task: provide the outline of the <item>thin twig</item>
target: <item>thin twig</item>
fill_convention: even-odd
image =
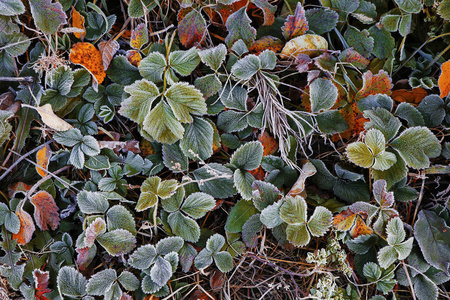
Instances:
[[[31,76],[28,76],[24,77],[0,77],[0,83],[1,81],[6,82],[30,82],[30,83],[34,81],[34,78]]]

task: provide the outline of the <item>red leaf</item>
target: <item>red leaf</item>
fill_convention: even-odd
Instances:
[[[58,208],[52,196],[48,192],[44,191],[40,191],[30,198],[31,202],[35,209],[34,216],[37,226],[42,230],[49,230],[49,226],[53,231],[59,226],[60,216],[59,218]]]
[[[367,72],[363,74],[363,85],[356,95],[354,100],[357,101],[366,97],[370,95],[383,94],[390,95],[393,87],[391,79],[386,71],[380,70],[378,74],[373,75],[371,71],[367,71]]]
[[[85,248],[80,248],[76,249],[77,254],[78,252],[76,263],[80,271],[85,271],[89,265],[93,260],[95,258],[96,252],[96,247],[83,247]]]
[[[35,269],[33,272],[33,276],[35,283],[35,290],[36,288],[35,294],[36,300],[49,300],[48,298],[43,295],[52,291],[48,288],[49,274],[49,272],[44,272],[39,269]]]
[[[138,51],[134,50],[128,50],[126,56],[127,60],[133,65],[137,67],[138,67],[142,59],[142,57]]]
[[[304,9],[300,3],[298,3],[295,11],[294,15],[289,15],[287,19],[284,26],[282,27],[283,35],[286,39],[287,40],[289,40],[300,35],[303,35],[309,29],[308,24],[306,18]]]
[[[48,167],[51,156],[52,153],[49,145],[47,145],[42,148],[36,153],[36,162],[38,166],[36,166],[36,169],[38,173],[41,177],[45,177],[47,174]]]
[[[189,48],[201,43],[205,36],[206,30],[206,22],[201,14],[197,11],[193,10],[186,15],[179,23],[178,27],[178,31],[179,37],[181,42],[184,46]]]
[[[115,54],[119,49],[120,47],[118,42],[114,40],[111,40],[107,41],[101,41],[98,45],[99,48],[102,56],[103,69],[106,70],[108,69],[109,65]]]
[[[11,235],[13,239],[17,239],[18,244],[22,245],[26,245],[27,243],[31,241],[32,236],[35,230],[35,226],[32,218],[27,212],[22,209],[24,208],[20,208],[16,214],[17,214],[20,220],[21,227],[20,228],[19,233]]]
[[[223,24],[225,24],[229,16],[240,9],[241,8],[247,5],[248,1],[249,0],[241,0],[236,2],[235,2],[230,5],[223,5],[219,3],[217,6],[217,11],[220,15],[222,19]]]
[[[210,283],[211,289],[215,292],[219,291],[223,288],[225,280],[225,277],[223,273],[218,270],[215,270],[210,278]]]
[[[249,48],[250,52],[258,54],[267,49],[270,50],[274,51],[276,53],[281,51],[284,45],[284,43],[279,39],[275,37],[269,36],[265,36],[260,39],[255,41],[251,47]]]
[[[17,193],[21,193],[25,196],[28,191],[32,188],[32,186],[24,183],[22,182],[16,182],[18,183],[8,185],[8,194],[9,198],[13,198],[15,197]]]

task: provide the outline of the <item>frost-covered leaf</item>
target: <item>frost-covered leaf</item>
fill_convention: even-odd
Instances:
[[[422,99],[422,100],[417,108],[418,111],[420,112],[427,127],[435,127],[439,125],[443,121],[446,114],[444,101],[437,95],[429,95]]]
[[[244,130],[248,125],[248,120],[246,117],[246,113],[244,112],[239,112],[231,110],[226,110],[228,111],[223,111],[219,116],[217,122],[217,126],[219,129],[224,131],[228,133],[240,131]]]
[[[148,177],[144,182],[141,187],[141,193],[137,204],[136,205],[136,211],[141,211],[149,208],[155,205],[158,199],[158,196],[162,198],[168,198],[177,189],[178,185],[177,180],[168,180],[161,182],[161,178],[156,176]]]
[[[141,49],[144,44],[148,43],[148,31],[145,23],[141,23],[132,31],[131,36],[130,42],[130,46],[136,49]]]
[[[405,239],[406,235],[406,233],[403,227],[403,223],[400,218],[397,217],[392,219],[388,222],[386,229],[387,235],[387,241],[389,245],[393,245],[400,244]]]
[[[102,218],[98,217],[92,222],[86,230],[85,233],[84,243],[86,247],[92,247],[94,244],[96,238],[100,235],[106,232],[106,224],[104,220]]]
[[[142,270],[147,269],[152,265],[157,254],[156,252],[156,248],[152,245],[151,244],[147,244],[139,247],[131,254],[128,260],[128,263],[133,267],[137,269],[141,269]]]
[[[229,16],[226,22],[226,27],[228,31],[228,35],[225,39],[225,42],[230,48],[236,41],[241,40],[249,47],[250,47],[254,40],[256,36],[256,30],[250,25],[251,21],[246,12],[246,7],[243,7]]]
[[[305,13],[306,18],[309,29],[315,33],[320,35],[328,32],[334,29],[337,23],[338,19],[338,14],[332,10],[328,9],[318,8],[314,8],[312,9],[308,9]]]
[[[435,135],[426,127],[411,127],[402,132],[396,139],[391,142],[391,147],[398,151],[400,155],[405,161],[408,166],[418,169],[429,167],[430,163],[429,159],[439,156],[441,151],[441,146]]]
[[[21,0],[4,0],[0,1],[0,9],[1,15],[6,16],[13,16],[21,14],[25,12],[25,7]]]
[[[130,0],[128,6],[128,15],[132,18],[140,18],[142,17],[158,5],[156,1],[148,0]]]
[[[94,274],[89,280],[86,286],[86,289],[87,293],[91,295],[102,296],[109,290],[117,278],[116,270],[112,269],[106,269]]]
[[[126,86],[124,90],[131,95],[131,96],[122,102],[122,105],[119,111],[120,114],[138,123],[143,123],[146,117],[150,111],[152,106],[153,101],[160,95],[159,91],[156,85],[152,82],[145,79],[136,82],[129,86]]]
[[[213,141],[214,129],[211,124],[202,118],[194,117],[192,123],[188,124],[185,130],[184,138],[180,142],[180,146],[183,151],[185,155],[192,159],[198,160],[197,155],[203,160],[208,159],[213,153]]]
[[[328,110],[332,108],[336,101],[338,97],[338,91],[337,87],[333,84],[331,80],[326,79],[318,78],[311,83],[310,87],[310,91],[311,111],[315,113]]]
[[[132,273],[128,271],[124,270],[120,275],[118,278],[118,282],[127,290],[130,291],[134,291],[139,288],[140,282],[138,278]]]
[[[77,203],[81,211],[86,214],[104,213],[109,208],[109,204],[105,196],[99,192],[81,191],[77,196]]]
[[[172,275],[172,269],[171,265],[168,261],[161,257],[157,257],[155,263],[151,269],[150,271],[151,277],[154,282],[160,286],[165,285]]]
[[[200,57],[203,63],[209,66],[212,70],[216,71],[218,70],[225,59],[227,52],[226,46],[224,44],[220,44],[220,45],[211,48],[207,48],[198,52],[198,54]]]
[[[152,82],[157,83],[162,82],[162,78],[164,71],[166,67],[166,62],[165,58],[161,53],[157,52],[152,52],[140,62],[138,69],[140,74],[146,79]]]
[[[189,76],[194,70],[200,62],[200,57],[199,57],[197,48],[193,47],[186,51],[174,51],[169,54],[169,66],[179,74],[183,76]]]
[[[169,104],[172,109],[174,115],[180,122],[187,123],[191,123],[193,120],[189,114],[200,115],[206,114],[207,110],[205,101],[201,93],[195,87],[184,82],[173,84],[166,92],[165,97]]]
[[[200,228],[196,221],[191,218],[184,216],[181,212],[177,211],[172,213],[168,216],[167,220],[173,233],[187,241],[192,242],[197,242],[200,237]]]
[[[205,193],[198,192],[192,194],[187,197],[182,206],[181,210],[193,218],[196,219],[203,217],[206,213],[215,207],[215,202],[214,198],[210,195]]]
[[[123,229],[127,230],[134,235],[136,234],[135,224],[135,220],[133,215],[124,206],[120,205],[115,205],[109,209],[106,214],[108,231],[111,231],[117,229]]]
[[[182,247],[184,243],[183,239],[179,237],[167,237],[163,239],[162,239],[157,243],[156,248],[156,252],[160,255],[165,255],[173,251],[178,252]]]
[[[212,257],[213,253],[207,249],[205,248],[195,257],[194,261],[195,267],[199,269],[203,269],[207,267],[213,263],[213,259]]]
[[[263,226],[263,224],[260,220],[260,216],[259,214],[255,214],[246,221],[242,228],[242,239],[247,247],[253,248],[257,246],[257,233],[262,230]]]
[[[188,170],[189,164],[188,158],[183,152],[180,147],[180,145],[178,142],[173,144],[164,144],[162,149],[163,157],[163,162],[166,167],[174,173],[184,172]]]
[[[179,252],[180,266],[181,264],[182,270],[183,272],[187,273],[191,267],[197,254],[197,252],[195,248],[191,245],[187,243],[185,243],[183,247]]]
[[[309,29],[307,19],[306,21],[305,11],[303,7],[300,2],[298,2],[294,14],[288,16],[284,25],[281,29],[282,29],[283,35],[286,40],[289,40],[298,36],[305,34]]]
[[[361,142],[356,142],[349,144],[346,149],[346,152],[347,156],[350,160],[352,162],[357,165],[362,167],[367,168],[371,167],[373,165],[374,159],[370,150],[368,146],[365,144]]]
[[[377,256],[379,264],[382,268],[387,268],[392,264],[398,259],[398,254],[394,247],[395,246],[386,246],[382,248],[379,251]]]
[[[233,259],[229,252],[225,251],[220,251],[222,252],[214,253],[213,256],[216,265],[221,272],[228,272],[232,270],[233,268]]]
[[[200,77],[196,78],[194,82],[195,87],[200,90],[204,96],[204,97],[208,98],[214,95],[218,92],[219,92],[222,87],[222,83],[216,74],[207,74],[207,75]]]
[[[242,198],[246,200],[250,200],[252,197],[252,185],[255,180],[254,176],[248,171],[243,170],[241,169],[237,169],[234,173],[234,185],[239,193],[241,194]]]
[[[103,248],[105,248],[110,255],[115,256],[119,256],[128,253],[133,250],[136,245],[136,238],[127,230],[121,229],[117,229],[112,231],[107,232],[97,237],[97,240]]]
[[[386,59],[391,55],[392,51],[395,47],[395,40],[392,36],[390,32],[383,28],[381,29],[374,25],[368,29],[370,35],[373,39],[374,43],[373,51],[372,52],[377,58],[382,59]]]
[[[270,229],[274,228],[283,223],[283,221],[280,217],[280,214],[279,209],[282,203],[281,201],[278,202],[271,205],[270,205],[262,210],[260,218],[261,222],[268,228]]]
[[[194,171],[194,175],[195,179],[199,181],[199,188],[201,191],[209,194],[216,198],[227,198],[237,193],[237,192],[233,185],[233,172],[229,169],[220,164],[214,163],[210,163]]]
[[[220,94],[220,101],[228,108],[234,109],[242,111],[247,111],[247,105],[248,93],[247,89],[237,85],[233,86],[229,85],[226,85],[223,89]]]
[[[278,200],[280,193],[277,187],[270,183],[258,180],[253,182],[252,187],[254,189],[253,193],[253,202],[256,208],[261,211]]]
[[[401,123],[399,119],[393,116],[390,112],[383,108],[379,107],[376,107],[372,110],[366,110],[363,114],[365,118],[369,118],[371,120],[363,125],[368,130],[373,128],[379,130],[385,135],[386,141],[390,141],[396,135],[398,131],[401,126]]]
[[[181,43],[187,48],[193,47],[202,42],[205,36],[206,30],[206,22],[200,12],[196,10],[192,10],[179,22],[178,27],[178,33]]]
[[[418,213],[418,218],[414,226],[414,235],[419,245],[425,260],[434,267],[448,274],[450,265],[450,227],[446,224],[445,220],[432,211],[423,210]]]
[[[312,235],[317,237],[322,236],[326,233],[329,227],[331,227],[333,218],[331,212],[326,208],[322,206],[317,206],[319,207],[316,207],[313,214],[310,218],[307,225],[309,230]]]
[[[373,50],[374,46],[374,38],[370,36],[369,31],[365,29],[361,31],[355,27],[351,26],[347,26],[347,29],[344,34],[344,37],[350,47],[352,47],[359,53],[366,57],[370,55]]]
[[[80,297],[86,295],[86,287],[87,281],[83,275],[74,268],[68,266],[64,266],[59,270],[57,278],[57,283],[58,289],[61,294],[72,297]]]
[[[289,224],[286,228],[286,236],[287,240],[295,246],[298,247],[306,246],[309,243],[310,239],[310,235],[307,229],[307,227],[305,223],[303,224],[299,224],[293,225]]]
[[[234,64],[231,70],[232,73],[240,80],[248,80],[252,78],[261,68],[261,61],[259,57],[255,55],[251,54],[250,54],[239,60]]]
[[[306,202],[303,197],[299,196],[294,197],[296,198],[290,197],[286,197],[284,202],[280,209],[280,216],[283,221],[291,225],[298,224],[306,224],[307,220],[307,206]]]
[[[243,145],[236,150],[230,159],[230,163],[239,169],[248,170],[254,170],[260,166],[263,154],[263,147],[261,143],[256,141],[254,142],[250,142]]]
[[[57,2],[53,3],[52,4],[52,0],[30,0],[30,5],[32,16],[37,28],[47,34],[52,34],[56,32],[61,25],[67,24],[67,17],[65,13],[61,4]]]
[[[417,13],[421,11],[422,7],[422,1],[418,0],[395,0],[396,3],[401,10],[408,13]]]
[[[382,275],[381,269],[380,268],[376,263],[372,262],[369,262],[364,265],[363,272],[364,275],[369,282],[374,282],[378,280]]]

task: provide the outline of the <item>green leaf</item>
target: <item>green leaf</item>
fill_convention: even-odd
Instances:
[[[403,223],[399,217],[395,217],[389,221],[386,228],[387,236],[387,241],[389,245],[393,245],[400,244],[405,239],[406,235],[406,233],[403,227]]]
[[[106,73],[110,79],[114,82],[118,84],[125,85],[131,85],[136,81],[142,79],[138,68],[133,65],[123,56],[116,56],[112,61]],[[142,65],[142,60],[141,63]]]
[[[396,155],[390,152],[383,152],[376,156],[375,161],[375,162],[372,167],[374,170],[378,170],[382,171],[387,170],[393,166],[396,162],[397,160]]]
[[[145,119],[152,107],[152,104],[156,98],[160,95],[159,91],[156,85],[152,82],[145,79],[142,79],[129,86],[126,86],[124,90],[132,96],[122,102],[122,105],[119,111],[120,114],[138,123],[143,123]]]
[[[4,223],[6,230],[7,230],[12,233],[17,234],[19,231],[21,227],[21,225],[19,217],[12,211],[8,211],[4,216]]]
[[[355,27],[351,26],[347,26],[347,29],[344,34],[344,37],[350,47],[352,47],[359,53],[367,57],[371,54],[374,48],[374,38],[370,35],[369,31],[365,29],[361,31]]]
[[[422,115],[417,108],[413,106],[409,103],[403,102],[398,105],[396,110],[395,113],[398,117],[407,121],[409,127],[420,126],[425,126],[425,122],[423,117]],[[422,99],[421,104],[423,101]]]
[[[110,290],[117,277],[116,271],[113,269],[106,269],[94,274],[89,280],[86,286],[86,289],[87,293],[91,295],[102,296],[109,290]]]
[[[276,67],[277,57],[276,59],[276,54],[271,50],[270,50],[267,49],[260,53],[258,57],[259,57],[261,66],[261,69],[265,69],[272,70]]]
[[[64,295],[71,297],[83,297],[86,293],[86,287],[87,281],[83,275],[74,268],[68,266],[64,266],[59,270],[57,278],[57,284],[59,292]]]
[[[100,244],[110,255],[115,256],[120,256],[128,253],[133,250],[136,245],[136,238],[128,230],[120,229],[115,229],[117,230],[110,231],[98,236],[97,240]]]
[[[380,267],[375,263],[373,262],[369,262],[364,265],[363,272],[364,275],[369,282],[375,282],[379,279],[381,278],[382,274]]]
[[[83,153],[89,156],[95,156],[99,154],[100,152],[100,150],[98,142],[94,137],[90,136],[84,136],[80,144],[80,148]]]
[[[427,277],[425,276],[420,275],[418,276],[417,276],[413,279],[415,296],[420,300],[434,299],[437,300],[438,298],[438,286]]]
[[[385,15],[381,17],[380,21],[384,28],[389,31],[392,32],[396,32],[398,29],[398,25],[401,17],[402,16],[398,14],[394,14],[397,12],[393,12],[393,14],[385,14]]]
[[[374,47],[372,52],[377,58],[382,59],[386,59],[391,55],[392,51],[395,47],[395,39],[392,37],[390,32],[383,28],[381,30],[375,25],[369,28],[370,36],[373,37],[374,43]]]
[[[196,268],[199,269],[203,269],[207,267],[213,263],[213,259],[212,257],[213,253],[207,249],[205,248],[195,257],[194,262]]]
[[[120,205],[115,205],[110,208],[106,214],[108,229],[110,231],[117,229],[123,229],[127,230],[134,235],[136,235],[135,222],[134,216],[124,206]]]
[[[208,98],[215,95],[222,88],[222,84],[219,78],[214,74],[207,74],[207,75],[200,77],[196,78],[194,82],[195,87],[200,90],[200,91],[204,96],[204,97]]]
[[[141,187],[141,194],[138,201],[136,205],[136,211],[141,211],[149,208],[156,204],[158,196],[164,199],[170,197],[174,193],[178,186],[178,182],[175,180],[168,180],[161,182],[161,178],[157,176],[152,176],[145,180]]]
[[[147,269],[152,265],[157,254],[154,246],[150,244],[146,244],[146,245],[141,246],[138,248],[129,256],[128,263],[134,268],[142,270]]]
[[[386,145],[386,141],[384,136],[382,132],[376,129],[371,129],[367,131],[365,138],[365,143],[369,148],[371,151],[372,155],[376,157],[378,155],[384,152]]]
[[[239,80],[248,80],[254,76],[261,68],[261,61],[258,56],[257,56],[253,54],[250,54],[237,61],[233,66],[231,70],[231,71],[235,77],[236,76]]]
[[[86,214],[95,214],[97,213],[104,214],[109,207],[108,201],[105,196],[98,192],[85,191],[81,191],[77,196],[77,203],[81,211]]]
[[[118,283],[116,282],[114,283],[113,283],[111,287],[104,295],[104,299],[107,300],[112,300],[121,298],[123,293],[122,292]]]
[[[419,245],[423,255],[428,264],[444,272],[448,275],[449,271],[450,261],[450,227],[446,224],[445,220],[432,211],[423,210],[418,213],[418,218],[414,226],[414,235]]]
[[[219,270],[224,273],[231,271],[233,268],[233,259],[229,252],[225,251],[221,251],[223,252],[214,253],[213,255],[214,261]]]
[[[180,259],[180,263],[183,272],[187,273],[191,267],[195,257],[197,254],[197,252],[193,246],[189,244],[185,243],[183,247],[179,252]]]
[[[225,42],[229,48],[238,40],[242,39],[247,46],[247,48],[251,46],[256,37],[256,30],[250,25],[251,21],[246,12],[246,7],[242,7],[242,8],[230,15],[227,20],[225,24],[228,31],[228,34],[225,39]]]
[[[446,114],[444,101],[437,95],[429,95],[422,99],[417,109],[422,115],[424,120],[427,127],[435,127],[439,125],[443,121]]]
[[[124,270],[120,275],[118,278],[118,282],[127,290],[130,291],[134,291],[138,289],[140,284],[140,282],[138,278],[132,273],[128,271]]]
[[[305,246],[309,243],[310,239],[310,235],[307,229],[306,223],[302,223],[304,224],[297,224],[293,225],[289,224],[286,229],[286,236],[287,240],[295,246],[297,247],[301,247]]]
[[[437,10],[437,14],[441,16],[444,20],[450,20],[450,0],[443,0],[440,4]]]
[[[233,172],[229,169],[220,164],[214,163],[210,163],[194,171],[194,176],[197,181],[199,181],[199,188],[201,191],[211,195],[216,198],[224,199],[229,197],[235,195],[237,192],[233,185]]]
[[[397,251],[399,260],[403,260],[407,258],[411,252],[413,244],[414,238],[412,237],[400,244],[394,246],[394,249]]]
[[[207,48],[198,52],[198,54],[202,62],[211,68],[212,70],[217,71],[220,67],[225,59],[227,52],[226,46],[224,44],[220,44],[220,45],[211,48]]]
[[[206,249],[212,253],[217,253],[222,249],[225,244],[225,239],[222,235],[218,234],[213,234],[215,235],[210,236],[207,241],[206,244]]]
[[[349,144],[346,149],[346,153],[351,162],[361,167],[368,168],[372,166],[374,162],[374,159],[370,150],[368,146],[365,144],[361,142],[356,142]]]
[[[257,247],[258,243],[257,242],[258,240],[257,235],[263,228],[263,224],[260,220],[260,214],[255,214],[246,221],[242,228],[242,239],[247,247],[252,248]]]
[[[183,239],[179,237],[167,237],[163,239],[162,239],[158,242],[156,246],[156,250],[159,255],[166,255],[173,251],[178,252],[182,247],[184,243]]]
[[[170,278],[172,275],[172,268],[170,263],[166,260],[161,257],[157,257],[155,263],[152,268],[151,267],[150,274],[152,279],[157,285],[161,286],[167,283],[167,282]]]
[[[310,30],[319,35],[329,32],[335,28],[339,17],[337,13],[329,9],[316,8],[306,10],[305,14],[308,25]]]
[[[158,2],[154,0],[132,0],[129,2],[128,11],[128,15],[133,18],[140,18],[152,10],[157,6]]]
[[[393,106],[393,102],[392,98],[384,94],[378,94],[374,95],[370,95],[362,99],[358,100],[357,105],[358,109],[362,112],[366,110],[372,110],[376,107],[380,107],[385,109],[390,112],[392,110]]]
[[[162,76],[166,67],[166,62],[165,58],[161,53],[157,52],[152,52],[140,62],[138,69],[141,76],[150,81],[156,83],[163,82]]]
[[[272,204],[278,200],[280,193],[277,187],[270,183],[258,180],[253,182],[252,187],[255,190],[252,192],[253,198],[253,202],[256,208],[261,211],[268,206]]]
[[[177,141],[182,138],[184,133],[184,129],[180,122],[176,119],[170,106],[163,101],[161,101],[152,110],[146,118],[143,124],[143,129],[152,137],[157,141],[161,143],[166,143],[171,144]]]
[[[391,142],[391,147],[398,151],[400,155],[405,161],[408,166],[418,169],[429,167],[430,163],[429,158],[434,158],[439,156],[441,151],[441,146],[435,135],[426,127],[413,127],[407,129],[400,134],[396,139]]]
[[[331,212],[326,208],[322,206],[317,206],[313,214],[310,218],[307,225],[311,235],[318,237],[323,236],[327,231],[330,226],[331,228],[333,218]]]
[[[185,155],[192,159],[196,160],[200,159],[205,160],[209,158],[213,153],[213,139],[214,129],[211,124],[202,118],[194,117],[193,122],[188,125],[185,130],[184,138],[180,142],[180,146],[183,151]]]
[[[200,62],[200,57],[199,57],[197,48],[193,47],[186,51],[174,51],[169,54],[169,63],[170,67],[174,69],[177,73],[183,76],[189,76],[195,69]]]
[[[395,262],[398,258],[398,254],[394,247],[395,246],[386,246],[382,248],[381,248],[377,256],[379,263],[379,265],[383,268],[387,268]]]
[[[189,242],[193,242],[194,243],[198,241],[200,237],[200,228],[196,221],[190,218],[185,216],[180,212],[176,211],[169,215],[167,220],[173,233],[178,236]]]
[[[168,102],[172,109],[175,116],[180,122],[187,123],[191,123],[193,120],[189,114],[199,115],[206,114],[207,110],[206,104],[201,93],[195,87],[184,82],[180,82],[173,85],[166,91],[165,96]]]
[[[204,193],[200,192],[196,192],[188,196],[185,200],[181,208],[181,210],[187,214],[192,218],[197,219],[202,217],[208,212],[214,208],[216,203],[214,199],[211,195]]]
[[[335,8],[340,11],[346,12],[347,13],[351,13],[358,9],[359,5],[360,5],[359,0],[331,0],[331,4],[333,8]]]
[[[310,86],[310,93],[311,109],[313,113],[317,113],[331,109],[334,105],[338,97],[338,92],[337,87],[333,84],[331,80],[320,78],[313,80]]]
[[[364,117],[370,119],[370,121],[364,124],[366,130],[372,129],[372,128],[380,130],[384,134],[386,141],[390,141],[396,135],[398,131],[401,126],[401,123],[399,119],[393,116],[390,112],[383,108],[379,107],[376,107],[372,110],[367,110],[363,112]]]
[[[283,221],[280,217],[280,213],[279,209],[282,204],[282,202],[280,201],[271,205],[270,205],[262,210],[260,218],[261,222],[268,228],[271,229],[276,227],[282,224],[284,222]]]
[[[250,142],[243,145],[236,150],[230,159],[230,163],[239,169],[248,170],[254,170],[260,166],[263,154],[263,147],[261,143],[254,141],[255,142]]]
[[[86,167],[91,170],[95,170],[97,171],[102,170],[106,170],[112,167],[111,166],[111,165],[108,157],[104,155],[96,155],[98,156],[93,156],[88,159],[85,164],[85,168]]]
[[[243,199],[250,200],[252,197],[252,184],[255,180],[255,179],[252,174],[245,170],[239,169],[237,169],[234,174],[234,185],[239,193],[240,193]]]
[[[239,131],[241,131],[247,127],[248,125],[248,121],[246,117],[246,113],[244,112],[239,112],[231,110],[228,110],[221,113],[220,114],[217,121],[217,127],[222,130],[228,133]]]
[[[20,56],[26,52],[31,43],[28,37],[22,33],[16,32],[9,35],[4,34],[6,33],[1,32],[0,35],[0,43],[8,54],[14,57]]]
[[[67,24],[67,17],[63,10],[62,6],[59,2],[54,3],[50,0],[30,0],[29,2],[34,22],[37,28],[47,34],[53,34],[57,32],[58,28],[62,25]]]
[[[365,24],[370,24],[375,22],[377,18],[377,12],[376,10],[377,8],[375,4],[367,1],[361,0],[358,9],[351,14],[361,22]]]
[[[422,1],[418,0],[395,0],[396,3],[401,10],[408,13],[418,13],[421,11],[422,7]]]
[[[0,9],[1,15],[6,16],[13,16],[21,14],[25,12],[25,7],[21,0],[1,0],[0,3]]]
[[[307,206],[306,202],[302,196],[296,196],[295,198],[288,196],[283,204],[280,208],[280,216],[283,221],[290,225],[301,224],[306,224],[307,218]]]
[[[240,200],[234,205],[229,214],[226,221],[225,230],[231,233],[237,233],[242,231],[242,227],[249,218],[258,212],[251,201],[244,200]]]
[[[318,114],[316,118],[318,125],[320,131],[326,134],[333,134],[345,131],[349,128],[348,124],[342,116],[342,114],[337,110],[326,111]]]
[[[166,167],[174,173],[178,173],[183,172],[188,170],[189,164],[188,158],[183,152],[180,147],[179,142],[172,144],[164,144],[162,148],[163,156],[163,162]]]

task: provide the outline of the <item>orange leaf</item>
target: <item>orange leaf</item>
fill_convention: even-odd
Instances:
[[[39,269],[35,269],[33,272],[33,276],[35,284],[35,290],[36,288],[35,295],[35,299],[38,300],[49,300],[48,298],[43,295],[52,291],[52,290],[48,288],[49,274],[49,272],[44,272]]]
[[[343,211],[334,217],[333,222],[333,226],[338,230],[342,231],[346,231],[350,229],[354,223],[356,216],[356,214],[354,213],[349,209]]]
[[[294,15],[289,15],[284,25],[281,29],[282,29],[283,35],[287,41],[295,37],[305,34],[309,27],[306,18],[304,9],[300,3],[298,3],[295,11]]]
[[[350,235],[353,237],[351,238],[355,238],[361,235],[372,234],[373,232],[373,230],[368,226],[366,224],[362,218],[361,216],[357,215],[357,217],[355,223],[355,224],[351,230]]]
[[[120,47],[118,42],[112,39],[108,41],[101,41],[98,45],[99,48],[102,55],[103,70],[107,70],[109,66],[109,65],[115,54],[119,49]]]
[[[74,32],[74,36],[81,40],[84,39],[84,38],[86,34],[86,30],[84,25],[85,23],[85,19],[72,5],[72,27],[78,28],[83,30],[85,32],[81,33]]]
[[[145,139],[142,139],[141,143],[140,144],[140,149],[145,157],[149,155],[155,154],[156,153],[153,147],[152,143]]]
[[[420,87],[417,87],[412,90],[400,89],[392,91],[392,95],[391,96],[395,101],[400,102],[405,102],[417,105],[421,102],[423,98],[427,96],[427,92],[424,88]]]
[[[42,148],[36,153],[36,162],[38,166],[36,166],[36,169],[38,173],[41,177],[45,177],[47,174],[48,167],[52,152],[49,145],[47,145]]]
[[[22,182],[16,182],[18,183],[8,185],[8,194],[9,198],[13,198],[15,197],[17,193],[22,193],[24,196],[32,187],[33,186],[24,183]]]
[[[262,180],[260,181],[264,180],[265,176],[265,173],[261,166],[256,169],[248,171],[248,172],[252,174],[256,180]]]
[[[441,65],[441,75],[440,75],[438,80],[438,84],[440,91],[440,97],[443,98],[447,96],[449,94],[450,90],[450,60]]]
[[[275,153],[276,152],[278,148],[278,144],[276,139],[269,135],[270,134],[266,131],[263,132],[263,133],[258,136],[258,140],[262,143],[264,149],[263,156],[271,155]]]
[[[142,57],[140,53],[138,51],[134,50],[128,50],[126,54],[126,57],[129,62],[133,65],[137,67],[138,67],[142,59]]]
[[[37,226],[42,230],[49,230],[49,225],[52,230],[54,230],[57,228],[60,220],[58,210],[59,210],[52,196],[48,192],[44,191],[40,191],[30,198],[31,202],[35,209],[34,216]]]
[[[377,75],[373,75],[371,71],[367,71],[367,72],[363,74],[363,85],[361,89],[357,93],[354,100],[357,101],[366,97],[370,95],[383,94],[390,95],[392,87],[393,87],[391,78],[389,77],[388,73],[383,70],[380,70]]]
[[[345,139],[350,139],[359,135],[359,133],[365,130],[364,124],[370,120],[364,118],[363,114],[359,110],[355,101],[353,103],[345,105],[340,111],[343,117],[348,124],[350,128],[344,132],[340,133],[340,136]],[[337,134],[333,136],[332,140],[335,141],[339,140],[339,135]]]
[[[250,52],[258,54],[267,49],[270,50],[274,51],[276,53],[281,51],[284,45],[284,43],[279,39],[275,37],[271,36],[265,36],[260,39],[255,41],[251,47],[249,48]]]
[[[102,83],[106,75],[103,65],[102,60],[102,54],[95,46],[90,43],[85,42],[81,42],[75,44],[71,49],[69,58],[72,63],[81,65],[91,73],[94,77],[98,84]]]
[[[22,209],[24,208],[20,208],[16,213],[19,217],[21,226],[19,231],[17,234],[13,234],[12,237],[13,239],[17,239],[18,244],[22,245],[26,245],[27,243],[31,241],[32,236],[35,230],[35,226],[32,218],[27,212]]]

